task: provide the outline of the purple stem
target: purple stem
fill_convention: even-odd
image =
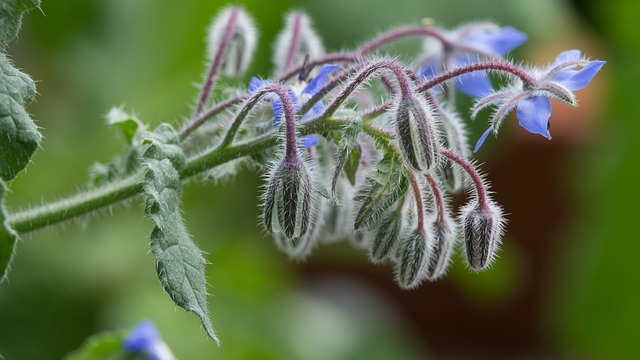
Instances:
[[[349,53],[337,53],[335,54],[329,54],[319,58],[310,60],[307,64],[303,64],[296,67],[279,76],[276,80],[278,82],[283,82],[299,74],[301,70],[308,68],[310,69],[316,66],[334,62],[356,62],[359,58],[357,55]]]
[[[289,45],[287,56],[283,67],[283,71],[289,68],[292,64],[299,46],[300,38],[300,30],[303,16],[300,12],[296,12],[292,15],[294,16],[293,23],[293,27],[292,32],[291,41]]]
[[[217,104],[213,107],[207,110],[200,113],[187,124],[179,131],[179,135],[182,140],[186,138],[203,123],[208,119],[212,117],[221,112],[227,108],[241,101],[246,98],[246,95],[237,95],[221,102]]]
[[[405,173],[407,173],[411,184],[413,189],[414,194],[416,201],[418,221],[418,230],[423,236],[425,233],[425,221],[424,206],[421,192],[420,187],[414,174],[410,169]]]
[[[482,62],[470,64],[450,70],[422,83],[416,90],[417,91],[423,93],[437,85],[463,74],[483,70],[493,70],[506,72],[518,76],[526,85],[535,83],[535,79],[518,67],[508,63],[493,61],[489,61],[487,62]]]
[[[365,55],[399,38],[415,36],[430,36],[437,39],[447,46],[452,46],[453,44],[445,37],[443,33],[431,27],[417,26],[410,26],[396,29],[382,35],[372,40],[359,48],[356,53],[360,55]]]
[[[441,224],[445,224],[445,220],[444,215],[445,207],[442,192],[436,181],[432,175],[428,173],[424,174],[432,190],[438,213],[438,220]]]
[[[253,107],[267,94],[274,93],[280,98],[282,105],[285,118],[286,143],[285,144],[285,162],[298,164],[300,160],[297,149],[297,143],[296,124],[293,104],[286,90],[282,85],[275,83],[271,83],[256,90],[252,96],[248,99],[235,117],[225,137],[218,148],[223,148],[229,146],[232,142],[241,125]]]
[[[347,100],[348,96],[361,84],[368,78],[380,70],[385,69],[389,70],[394,74],[398,81],[401,95],[403,99],[407,99],[413,96],[413,91],[405,71],[405,67],[400,63],[394,60],[385,59],[385,60],[374,61],[364,65],[362,70],[351,81],[324,111],[321,117],[331,116],[343,102]],[[311,98],[308,103],[315,99]]]
[[[478,206],[482,209],[488,209],[486,190],[485,191],[484,185],[480,176],[472,164],[459,155],[447,149],[440,149],[441,154],[459,164],[470,176],[475,186],[478,198]]]
[[[195,113],[196,115],[201,113],[205,104],[211,93],[213,85],[217,77],[221,65],[228,48],[238,16],[239,12],[238,8],[232,8],[224,33],[207,76],[205,83],[203,87],[197,104]]]

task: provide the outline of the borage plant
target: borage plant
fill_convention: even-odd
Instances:
[[[515,108],[521,127],[549,138],[550,97],[576,107],[575,91],[587,85],[605,62],[586,59],[577,49],[564,52],[546,67],[521,66],[502,57],[527,39],[525,33],[490,23],[472,23],[450,31],[427,25],[405,26],[386,32],[351,51],[325,54],[322,43],[304,12],[290,12],[275,45],[273,61],[276,72],[265,80],[255,77],[241,89],[224,89],[234,95],[217,102],[211,97],[220,77],[241,77],[248,68],[257,43],[257,33],[252,19],[241,7],[233,6],[223,10],[213,20],[207,36],[207,70],[192,115],[177,128],[167,122],[153,129],[120,108],[110,110],[107,123],[122,130],[130,149],[110,163],[94,165],[91,188],[70,197],[12,212],[2,205],[0,239],[0,274],[5,278],[18,236],[86,214],[140,194],[145,200],[145,214],[155,223],[149,242],[160,281],[174,303],[199,316],[209,337],[218,341],[208,317],[204,257],[185,229],[180,210],[182,184],[196,178],[215,181],[249,165],[264,175],[261,223],[280,249],[294,259],[304,259],[322,242],[349,239],[367,252],[373,263],[392,262],[399,287],[409,289],[444,276],[458,242],[472,271],[486,270],[496,257],[506,221],[501,207],[492,199],[487,182],[470,158],[468,131],[451,99],[457,89],[476,98],[471,111],[473,118],[484,108],[495,107],[489,128],[477,141],[476,152],[490,132],[496,133],[509,112]],[[0,90],[0,154],[1,196],[5,194],[8,182],[27,166],[42,137],[24,108],[35,96],[34,81],[14,68],[5,55],[0,55],[2,83]],[[15,36],[23,12],[38,5],[28,1],[2,1],[0,42],[3,47]],[[424,48],[414,62],[400,61],[381,52],[384,47],[407,36],[424,38]],[[467,190],[469,202],[454,213],[449,196]],[[163,348],[156,340],[141,345],[129,339],[126,350]],[[490,75],[501,76],[500,87],[495,89]]]

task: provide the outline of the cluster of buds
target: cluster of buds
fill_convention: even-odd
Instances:
[[[247,90],[227,100],[212,104],[209,99],[212,86],[203,88],[196,112],[201,115],[180,134],[187,139],[214,138],[221,149],[278,134],[279,144],[245,160],[264,169],[266,181],[262,201],[264,229],[274,237],[278,247],[294,259],[304,259],[318,244],[344,239],[367,251],[373,263],[391,262],[395,264],[396,279],[401,288],[412,288],[424,281],[437,279],[445,274],[457,245],[463,249],[469,268],[475,271],[487,269],[496,257],[506,221],[501,208],[490,196],[487,183],[470,159],[469,132],[452,102],[456,90],[476,98],[471,113],[474,117],[484,108],[496,106],[488,131],[477,140],[476,152],[491,131],[496,132],[508,113],[515,108],[521,125],[530,132],[549,137],[550,98],[557,98],[572,106],[577,106],[574,92],[587,85],[605,62],[585,59],[578,50],[564,52],[547,68],[521,67],[502,57],[527,39],[525,34],[513,28],[478,22],[451,31],[426,25],[402,27],[383,34],[352,51],[326,54],[320,38],[314,31],[306,14],[297,10],[287,15],[284,27],[275,44],[273,61],[276,72],[271,79],[252,78]],[[237,69],[246,69],[256,35],[250,17],[240,7],[229,7],[211,25],[211,68],[204,84],[213,83],[223,64],[238,63]],[[396,40],[410,36],[423,38],[425,48],[412,64],[384,56],[382,49]],[[468,203],[455,212],[449,200],[450,195],[467,190]],[[494,89],[490,73],[503,74],[506,81],[502,88]],[[245,47],[229,52],[234,41]]]

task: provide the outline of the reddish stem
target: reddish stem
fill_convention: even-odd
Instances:
[[[442,197],[442,192],[435,179],[431,174],[425,173],[424,175],[432,190],[434,197],[438,213],[438,221],[442,224],[446,223],[444,218],[445,212],[445,208],[443,196]]]
[[[287,56],[284,64],[283,69],[284,70],[288,69],[292,64],[299,46],[300,36],[300,31],[303,15],[296,11],[293,15],[293,27],[292,32],[291,41],[289,45]]]
[[[486,191],[484,185],[480,176],[472,164],[466,160],[462,157],[447,149],[440,149],[441,154],[459,164],[470,176],[475,186],[478,198],[478,206],[484,209],[488,208]]]
[[[418,230],[423,236],[425,233],[425,222],[424,205],[422,195],[420,189],[420,187],[414,174],[410,169],[405,173],[407,173],[414,192],[414,194],[416,201],[418,221]]]

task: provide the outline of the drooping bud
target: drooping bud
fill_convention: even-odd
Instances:
[[[431,251],[429,260],[425,270],[427,279],[431,280],[435,280],[441,277],[445,274],[450,262],[453,251],[455,240],[453,228],[452,228],[450,219],[448,217],[441,221],[437,217],[431,225],[433,240],[433,245]]]
[[[245,12],[243,8],[236,6],[231,6],[222,10],[218,14],[212,21],[209,27],[206,40],[207,44],[207,57],[211,62],[215,62],[217,57],[221,56],[220,62],[221,70],[225,75],[237,77],[243,74],[247,69],[251,61],[257,45],[257,31],[253,20],[248,13]]]
[[[372,262],[377,263],[383,262],[393,251],[399,242],[402,234],[403,217],[401,211],[395,210],[386,214],[381,221],[376,234],[372,241],[369,256]]]
[[[421,282],[421,276],[429,258],[429,241],[427,233],[418,228],[403,239],[400,245],[399,252],[399,257],[395,268],[396,274],[396,280],[401,288],[408,289],[415,288]]]
[[[483,206],[474,202],[464,207],[461,211],[461,217],[467,260],[469,265],[472,269],[477,271],[486,269],[491,263],[495,257],[496,252],[500,244],[505,220],[500,207],[491,201],[487,201],[485,205]]]
[[[281,233],[290,239],[303,237],[308,232],[312,209],[312,199],[313,185],[309,171],[305,163],[301,161],[288,161],[284,159],[270,175],[264,196],[263,215],[264,226],[271,233]]]
[[[414,170],[420,172],[424,172],[431,168],[437,161],[438,137],[436,133],[435,119],[429,107],[424,100],[412,96],[400,100],[395,111],[395,116],[396,130],[401,152],[408,166]]]
[[[286,15],[284,28],[279,34],[275,43],[273,60],[276,73],[281,73],[286,70],[302,64],[307,56],[311,59],[318,58],[324,54],[324,47],[320,38],[312,27],[310,18],[304,12],[298,11],[294,11]]]

